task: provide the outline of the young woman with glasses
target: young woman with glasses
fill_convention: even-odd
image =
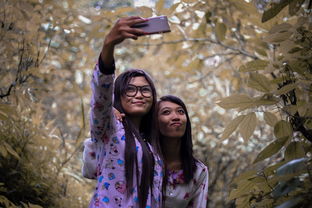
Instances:
[[[151,79],[144,71],[135,69],[129,70],[121,74],[114,80],[114,49],[117,44],[128,38],[137,39],[139,35],[145,34],[141,29],[130,28],[133,24],[145,22],[145,20],[139,17],[120,18],[106,37],[104,42],[99,61],[94,70],[91,83],[92,91],[90,123],[91,133],[91,139],[85,142],[85,146],[89,146],[93,148],[94,152],[90,156],[94,159],[96,172],[86,177],[97,179],[97,185],[89,207],[95,208],[114,207],[123,207],[127,208],[132,207],[146,208],[153,207],[161,207],[162,163],[157,153],[157,149],[154,148],[147,142],[151,135],[152,118],[156,103],[156,91],[153,83]],[[121,122],[117,120],[113,112],[113,108],[126,115]],[[89,164],[85,163],[84,170]]]
[[[163,207],[168,208],[176,207],[181,208],[188,208],[192,207],[197,208],[204,208],[207,206],[208,194],[208,171],[207,167],[193,156],[192,141],[191,124],[186,107],[182,100],[175,96],[169,95],[160,98],[160,99],[157,103],[154,118],[152,137],[152,142],[159,143],[160,140],[160,147],[165,164],[165,173],[162,187],[163,199]],[[87,144],[83,154],[85,166],[84,175],[91,175],[95,172],[94,161],[91,156],[93,151],[92,146],[87,146]],[[115,111],[116,117],[120,120],[124,119],[123,115],[117,111]]]

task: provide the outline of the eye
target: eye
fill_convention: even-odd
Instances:
[[[169,110],[165,110],[160,113],[163,115],[169,115],[170,113],[170,111]]]
[[[181,110],[178,110],[178,113],[182,115],[186,114],[185,113],[183,109],[179,109]]]
[[[141,88],[142,92],[151,92],[151,88],[148,86],[143,87]]]
[[[126,89],[127,92],[135,92],[136,91],[136,87],[129,85]]]

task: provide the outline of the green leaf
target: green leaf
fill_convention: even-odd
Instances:
[[[298,84],[296,83],[292,83],[294,84],[289,84],[284,86],[278,90],[275,91],[274,94],[279,95],[285,94],[292,90],[296,88]]]
[[[258,59],[258,60],[251,61],[247,63],[246,64],[241,66],[239,69],[240,72],[249,72],[253,71],[264,70],[267,66],[269,62],[267,61],[262,60]]]
[[[250,107],[254,105],[254,100],[246,95],[241,95],[237,94],[239,95],[232,95],[228,97],[222,99],[216,104],[223,108],[227,109],[238,108],[246,108]]]
[[[264,119],[267,124],[273,127],[274,127],[278,120],[276,116],[272,113],[268,112],[264,112]]]
[[[261,74],[255,73],[250,73],[250,76],[247,85],[249,87],[257,90],[261,92],[265,92],[267,93],[271,91],[271,84],[269,79],[265,76]]]
[[[211,19],[210,19],[212,15],[211,11],[207,10],[205,13],[205,19],[207,24],[210,24],[211,23]]]
[[[287,161],[299,158],[303,158],[305,155],[305,151],[301,142],[291,142],[287,147],[284,154],[285,160],[287,160]]]
[[[276,187],[274,187],[274,189],[271,194],[273,196],[271,197],[278,198],[284,196],[297,188],[301,184],[299,180],[300,179],[294,178],[290,179],[292,180],[284,181],[280,181]]]
[[[263,23],[271,19],[276,16],[279,12],[291,2],[291,0],[284,0],[280,1],[280,3],[273,3],[271,8],[264,12],[262,18],[262,23]]]
[[[248,114],[243,118],[243,119],[239,126],[239,131],[245,142],[247,142],[247,141],[253,133],[256,127],[257,122],[257,118],[255,113],[253,112]]]
[[[280,32],[272,34],[271,34],[267,36],[263,39],[265,42],[273,44],[277,44],[286,40],[289,40],[290,36],[294,33],[291,31],[288,31],[284,32]]]
[[[289,5],[289,14],[292,16],[296,14],[298,12],[305,0],[292,0]]]
[[[226,128],[225,128],[221,137],[221,140],[223,140],[229,137],[237,128],[243,119],[244,119],[245,115],[241,115],[231,121],[229,124],[227,124]]]
[[[292,198],[289,200],[285,202],[280,205],[275,207],[276,208],[293,208],[297,206],[295,205],[297,205],[303,201],[304,200],[300,197],[295,197],[297,198]]]
[[[237,177],[233,180],[233,182],[234,184],[242,180],[247,180],[251,178],[256,176],[257,175],[257,171],[255,170],[250,170],[242,173]]]
[[[282,138],[276,139],[275,141],[271,143],[260,152],[254,162],[255,163],[256,163],[270,157],[278,152],[284,145],[289,138],[290,137],[284,137]]]
[[[225,24],[223,23],[221,23],[217,22],[216,25],[215,30],[216,36],[219,41],[223,41],[225,38],[226,31],[227,29]]]
[[[290,137],[292,136],[293,132],[293,131],[292,127],[290,123],[284,120],[282,120],[278,122],[274,127],[274,133],[275,137],[279,139],[279,138]]]
[[[264,173],[267,177],[268,176],[275,174],[275,173],[278,168],[286,163],[285,161],[281,161],[283,162],[279,162],[273,165],[269,166],[264,169]]]
[[[279,101],[278,99],[269,94],[265,94],[265,95],[258,97],[254,99],[254,105],[257,106],[270,105],[274,105],[278,103]]]
[[[278,168],[276,172],[276,175],[279,176],[293,174],[304,171],[307,171],[306,162],[309,159],[305,158],[302,158],[298,159],[292,160]]]
[[[255,184],[251,181],[247,180],[243,180],[238,183],[238,187],[237,189],[233,189],[230,193],[230,195],[228,199],[231,200],[235,199],[241,196],[247,194],[245,193],[249,193],[249,192]]]

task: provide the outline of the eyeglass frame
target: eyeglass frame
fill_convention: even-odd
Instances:
[[[141,94],[141,95],[146,98],[149,98],[153,96],[152,88],[148,85],[138,86],[132,84],[128,84],[126,88],[125,87],[125,92],[124,94],[129,97],[135,97],[137,94],[139,90]],[[130,96],[127,94],[127,88],[130,86],[135,87],[136,91],[135,91],[134,95]],[[151,95],[149,96],[145,96],[142,91],[142,87],[143,89],[144,87],[148,87],[150,89]]]

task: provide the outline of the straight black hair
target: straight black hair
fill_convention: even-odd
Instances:
[[[185,132],[181,139],[180,156],[180,160],[181,160],[184,179],[185,184],[187,184],[193,179],[196,168],[196,160],[193,155],[193,148],[192,137],[191,124],[190,120],[186,106],[183,101],[179,98],[175,96],[171,95],[167,95],[160,98],[156,105],[156,109],[154,113],[154,129],[152,135],[152,142],[156,147],[160,143],[161,154],[162,159],[166,160],[166,156],[162,150],[163,145],[165,145],[165,141],[162,140],[163,135],[160,134],[158,120],[159,107],[160,103],[166,101],[174,103],[182,107],[185,113],[187,119],[186,128]],[[165,163],[165,171],[162,188],[163,192],[163,199],[165,199],[165,195],[168,176],[166,167]]]
[[[137,189],[139,206],[141,208],[145,208],[147,202],[148,192],[152,191],[154,171],[154,157],[150,150],[148,145],[143,139],[150,139],[152,126],[153,116],[157,100],[156,90],[152,80],[148,74],[142,70],[138,69],[131,69],[126,71],[119,75],[115,81],[114,94],[114,107],[120,112],[126,114],[126,115],[122,122],[124,127],[126,140],[125,155],[125,174],[127,186],[127,191],[128,197],[133,191],[133,175],[135,170],[137,187],[134,187]],[[133,77],[144,77],[149,84],[152,90],[152,94],[153,100],[152,105],[150,110],[143,118],[141,122],[140,129],[136,129],[133,124],[130,120],[123,108],[121,104],[121,97],[125,96],[125,90]],[[135,137],[141,145],[143,154],[142,159],[143,163],[141,177],[139,181],[138,161],[135,141]]]

